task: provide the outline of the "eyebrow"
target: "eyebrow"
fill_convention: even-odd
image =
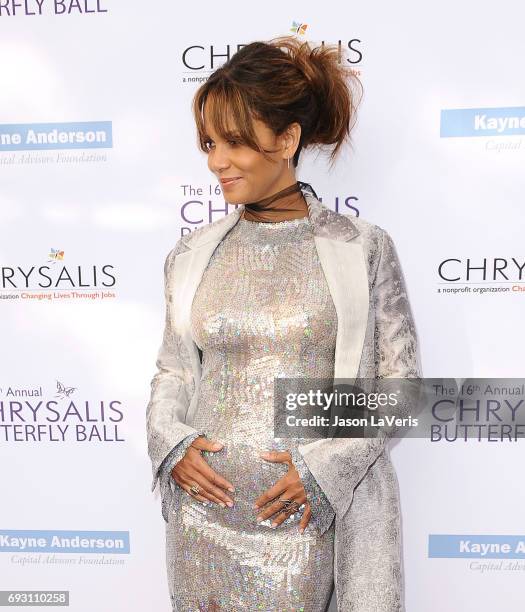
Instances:
[[[230,138],[241,139],[242,137],[242,135],[238,132],[232,133],[234,132],[228,132],[225,136],[225,138]],[[204,135],[204,140],[213,140],[213,138],[207,134]]]

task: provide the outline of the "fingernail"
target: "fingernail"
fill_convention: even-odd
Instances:
[[[219,502],[220,506],[224,508],[225,506],[226,508],[226,504],[223,502]]]
[[[264,519],[261,517],[257,517],[256,522],[258,523],[262,521]]]
[[[235,492],[235,488],[231,487],[227,489],[227,490],[231,492]]]
[[[271,528],[275,528],[277,527],[277,523],[272,523]]]
[[[224,445],[221,443],[214,443],[214,448],[218,449],[222,447]]]
[[[252,509],[257,509],[260,507],[256,504],[255,503],[252,507]]]
[[[229,501],[225,503],[227,504],[226,505],[229,507],[233,507],[233,502]]]
[[[304,532],[304,528],[300,528],[300,530],[299,530],[301,534]]]

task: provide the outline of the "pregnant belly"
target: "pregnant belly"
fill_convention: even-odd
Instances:
[[[288,471],[289,467],[287,463],[270,462],[260,457],[259,453],[278,449],[289,450],[299,442],[293,439],[280,439],[277,443],[273,436],[273,398],[269,396],[263,397],[259,394],[248,401],[231,388],[226,400],[218,397],[216,385],[212,386],[208,379],[201,382],[200,395],[192,425],[197,430],[203,432],[208,440],[223,443],[223,448],[217,452],[203,451],[202,456],[214,471],[228,480],[235,488],[235,492],[225,492],[234,502],[234,508],[223,508],[212,502],[206,509],[209,518],[228,526],[237,524],[244,528],[251,524],[257,526],[255,522],[257,511],[252,507],[258,497],[276,484]],[[202,504],[187,495],[183,498],[186,506],[202,513]]]
[[[258,510],[251,508],[256,500],[289,471],[288,463],[272,463],[258,456],[258,452],[271,449],[270,445],[259,448],[238,442],[230,442],[222,437],[223,449],[217,452],[203,451],[202,455],[206,462],[215,472],[228,480],[235,488],[235,492],[224,491],[234,502],[233,508],[227,507],[223,508],[211,501],[207,507],[187,494],[182,495],[182,509],[188,513],[187,517],[192,524],[195,520],[213,523],[220,526],[256,533],[270,528],[271,520],[266,520],[257,525],[256,520]],[[298,522],[302,510],[285,521],[287,525]]]
[[[222,439],[225,448],[217,452],[203,452],[203,456],[210,467],[232,483],[236,490],[231,496],[239,500],[255,502],[255,499],[267,489],[271,487],[283,476],[288,472],[288,465],[284,463],[274,463],[259,457],[259,453],[270,448],[269,446],[257,446],[234,442]]]
[[[288,464],[268,461],[259,456],[259,453],[278,449],[289,450],[296,442],[292,439],[286,440],[280,439],[278,445],[273,437],[273,419],[270,428],[264,419],[251,420],[243,418],[230,419],[227,415],[205,414],[201,405],[192,426],[204,433],[209,440],[221,442],[224,446],[220,451],[202,451],[202,455],[207,464],[218,474],[228,480],[235,488],[235,492],[225,491],[233,502],[233,508],[223,508],[212,502],[206,507],[185,493],[181,498],[182,506],[186,511],[188,520],[202,522],[212,522],[216,525],[256,533],[270,528],[271,521],[267,520],[257,524],[256,519],[258,511],[252,507],[256,499],[277,483],[289,470]],[[288,526],[300,520],[302,511],[285,520]]]

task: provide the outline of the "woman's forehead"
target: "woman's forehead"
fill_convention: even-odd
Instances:
[[[206,131],[210,134],[215,133],[216,129],[227,134],[238,132],[239,129],[230,110],[224,105],[222,109],[212,108],[206,103],[203,110],[203,124]]]

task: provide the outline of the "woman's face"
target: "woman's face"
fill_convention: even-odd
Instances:
[[[262,154],[243,144],[234,140],[225,140],[221,138],[207,121],[205,116],[206,132],[210,139],[208,143],[208,167],[216,175],[220,182],[225,201],[233,205],[254,202],[271,195],[288,186],[295,181],[295,173],[291,159],[288,169],[287,157],[292,156],[295,149],[290,149],[291,138],[286,139],[285,134],[279,137],[261,121],[254,119],[254,128],[257,140],[273,161],[269,161]],[[237,179],[230,182],[224,180],[233,178]]]

